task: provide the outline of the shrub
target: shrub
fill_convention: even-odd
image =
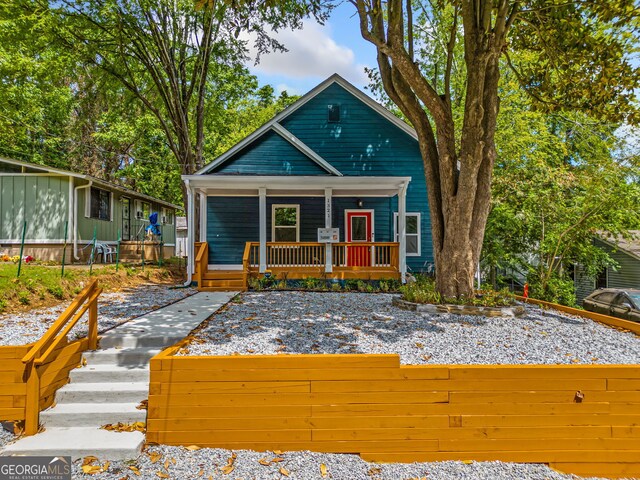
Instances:
[[[47,290],[51,295],[60,300],[63,300],[65,297],[64,292],[61,286],[57,285],[54,285],[47,287]]]
[[[416,282],[407,284],[400,287],[400,291],[404,300],[415,303],[448,304],[493,307],[508,306],[514,304],[514,296],[506,289],[498,291],[493,290],[480,292],[475,296],[471,298],[463,297],[453,298],[443,297],[436,289],[435,280],[429,277],[421,276],[417,276]]]
[[[31,301],[30,296],[30,292],[26,291],[22,291],[18,293],[18,298],[20,302],[24,305],[29,305]]]

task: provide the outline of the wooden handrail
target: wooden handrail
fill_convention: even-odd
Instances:
[[[392,247],[399,247],[399,242],[336,242],[331,244],[335,246],[370,246],[383,247],[387,246]],[[314,242],[266,242],[266,246],[282,246],[293,247],[316,246],[324,246],[326,243]],[[259,242],[247,242],[247,245],[252,246],[259,246]]]
[[[87,337],[87,348],[93,350],[97,349],[98,317],[98,298],[102,291],[98,286],[98,279],[93,279],[78,295],[38,341],[32,346],[22,360],[25,365],[26,386],[25,419],[24,434],[31,435],[37,433],[39,426],[40,396],[40,379],[38,367],[46,363],[72,329],[88,310],[89,314],[89,321]]]
[[[60,336],[57,340],[55,337],[69,321],[76,312],[95,291],[98,290],[98,279],[93,279],[78,295],[69,306],[49,328],[41,338],[33,346],[21,360],[25,364],[35,360],[36,356],[39,356],[41,350],[52,341],[59,343],[64,336]],[[74,317],[73,326],[80,319]],[[47,361],[41,355],[37,360]]]
[[[195,259],[195,263],[197,264],[201,263],[205,254],[207,250],[208,245],[207,242],[201,242],[199,246],[197,254]]]
[[[195,273],[195,279],[200,289],[202,286],[202,281],[205,273],[208,268],[208,242],[196,242],[195,246],[197,250],[194,261]]]

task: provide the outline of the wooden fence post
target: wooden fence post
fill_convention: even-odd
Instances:
[[[88,340],[88,350],[96,350],[97,348],[98,312],[98,296],[91,303],[89,310],[89,317]],[[96,286],[97,289],[97,283]]]
[[[27,379],[26,386],[25,415],[25,435],[33,435],[37,433],[39,428],[39,413],[40,391],[40,380],[35,362],[32,359],[26,366]]]

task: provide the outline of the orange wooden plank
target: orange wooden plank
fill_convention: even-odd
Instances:
[[[640,390],[640,378],[633,379],[627,378],[609,378],[607,381],[607,389],[613,391],[619,391]],[[636,370],[640,370],[640,366],[636,366]]]
[[[574,403],[576,390],[553,391],[507,391],[503,392],[491,391],[470,392],[468,391],[454,391],[450,392],[450,403],[455,404],[509,403]],[[587,403],[594,402],[599,403],[616,401],[617,397],[620,401],[633,402],[637,398],[640,402],[640,392],[618,392],[596,391],[581,391],[585,395],[581,403]]]
[[[533,415],[610,413],[611,407],[610,403],[545,403],[530,404],[522,403],[456,404],[426,404],[422,405],[410,404],[382,404],[318,405],[312,406],[314,416],[322,417],[361,415],[374,416],[399,415],[403,416],[444,414],[469,415],[495,415],[499,414],[518,415]],[[619,413],[635,413],[628,409]]]
[[[247,416],[240,418],[225,418],[221,417],[217,418],[199,418],[195,417],[179,418],[147,419],[147,431],[190,431],[233,430],[239,431],[246,430],[287,430],[310,429],[310,419],[303,417],[251,417],[248,411]]]
[[[2,395],[24,395],[26,392],[26,384],[22,383],[14,383],[12,384],[6,384],[2,385]]]
[[[380,393],[344,393],[308,394],[296,393],[268,395],[246,394],[204,394],[150,395],[150,403],[158,405],[179,405],[212,406],[224,405],[231,406],[286,405],[306,405],[374,403],[413,403],[417,404],[440,403],[445,403],[449,400],[447,392],[396,392],[388,393],[382,392]]]
[[[612,425],[622,425],[635,424],[640,422],[640,415],[621,415],[599,414],[586,414],[582,415],[492,415],[462,416],[462,426],[467,427],[506,426],[545,426],[549,425],[566,426]]]
[[[294,393],[309,393],[310,389],[309,382],[300,381],[288,382],[239,382],[203,382],[181,383],[164,383],[160,384],[160,390],[159,394],[183,394],[218,393],[231,394],[235,393],[242,394],[271,394]]]
[[[449,451],[453,452],[476,451],[504,451],[515,450],[519,451],[532,450],[536,451],[574,450],[605,450],[609,449],[624,450],[637,450],[637,446],[625,439],[615,438],[574,438],[568,435],[567,438],[531,438],[509,439],[439,439],[439,450],[444,452]]]
[[[0,408],[0,420],[4,421],[8,421],[23,420],[25,411],[24,407],[20,408]]]
[[[612,430],[611,436],[615,438],[640,438],[640,425],[629,425],[625,426],[611,426],[611,432]]]
[[[482,380],[478,381],[468,380],[394,380],[368,381],[313,381],[311,385],[311,391],[315,393],[330,392],[360,392],[364,391],[377,392],[446,391],[501,392],[509,392],[525,390],[536,391],[581,390],[606,390],[606,379],[555,380],[535,379],[512,379],[508,380]]]
[[[160,370],[152,371],[151,382],[166,383],[166,382],[181,383],[216,381],[284,381],[317,380],[397,380],[413,378],[418,379],[448,379],[448,368],[417,369],[392,367],[394,368],[343,368],[337,369],[333,368],[325,369],[320,368],[312,369],[255,369],[235,370],[225,369],[203,370]]]
[[[229,418],[242,418],[250,415],[254,417],[311,417],[311,406],[305,405],[290,405],[276,406],[272,405],[258,406],[253,406],[249,412],[246,407],[220,406],[213,408],[206,406],[160,405],[153,402],[155,397],[151,397],[149,404],[148,415],[149,419],[176,418],[216,418],[220,417]]]
[[[361,428],[365,429],[408,428],[445,428],[449,426],[449,415],[428,415],[406,416],[389,416],[361,416],[339,417],[315,417],[311,419],[311,426],[317,429],[357,429]]]
[[[342,368],[385,368],[400,367],[399,355],[392,354],[293,354],[291,355],[259,355],[174,357],[162,360],[162,370],[177,369],[181,370],[248,369],[274,369],[283,368],[287,369]]]
[[[500,438],[505,439],[532,438],[604,438],[611,437],[611,427],[604,426],[574,427],[563,427],[550,426],[546,427],[507,427],[416,429],[405,428],[389,429],[330,429],[326,430],[318,429],[313,430],[313,441],[348,440],[361,440],[442,439]]]
[[[450,378],[456,380],[465,380],[532,379],[602,379],[623,378],[640,379],[640,369],[635,365],[449,365]]]
[[[311,440],[311,431],[307,429],[303,430],[223,430],[219,431],[215,430],[203,431],[175,431],[147,432],[147,442],[163,443],[198,444],[208,442],[261,442],[282,441],[291,442]]]

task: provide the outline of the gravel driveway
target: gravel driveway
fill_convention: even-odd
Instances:
[[[288,478],[292,480],[330,479],[335,480],[407,480],[411,479],[446,480],[571,480],[579,477],[557,473],[544,465],[494,462],[442,462],[403,464],[377,464],[364,462],[358,455],[336,454],[323,454],[311,452],[285,452],[277,455],[272,452],[232,451],[217,449],[205,449],[190,451],[181,447],[153,446],[134,463],[111,462],[107,472],[83,476],[79,464],[75,465],[74,477],[116,480],[124,478],[146,480],[168,478],[176,480],[205,479],[282,480]],[[228,465],[234,452],[233,469],[226,474],[220,470]],[[265,466],[258,462],[263,458],[271,465]],[[326,477],[322,476],[321,465],[326,466]],[[128,467],[132,466],[138,470],[139,476]],[[281,460],[271,464],[274,457]],[[285,470],[288,477],[281,470]]]
[[[184,298],[197,292],[196,288],[187,288],[171,289],[165,285],[141,285],[115,292],[101,294],[99,301],[99,331],[101,332],[134,318]],[[40,309],[18,314],[8,314],[0,316],[0,345],[24,345],[38,340],[71,302],[66,301],[55,307]],[[84,316],[71,333],[79,336],[86,335],[88,314]]]
[[[258,292],[242,294],[242,303],[230,303],[228,308],[212,317],[183,355],[275,354],[280,353],[399,353],[402,364],[640,364],[640,336],[610,328],[596,322],[528,305],[526,315],[516,318],[493,318],[444,314],[421,314],[400,309],[391,305],[391,294],[284,292]]]

